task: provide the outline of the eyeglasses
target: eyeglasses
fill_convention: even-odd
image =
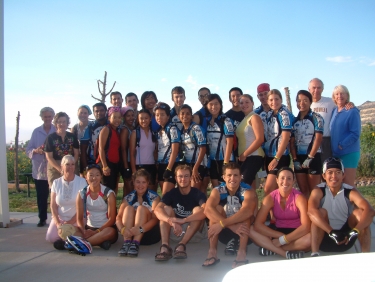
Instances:
[[[204,94],[206,95],[198,95],[199,99],[203,99],[208,97],[209,94]]]

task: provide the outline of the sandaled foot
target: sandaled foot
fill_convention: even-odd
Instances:
[[[187,257],[186,249],[186,245],[182,243],[180,243],[175,247],[174,252],[173,258],[176,259],[186,259]],[[178,250],[181,246],[183,249],[184,250]]]
[[[210,267],[215,265],[220,262],[220,259],[213,257],[209,257],[211,258],[207,258],[202,265],[202,267]]]
[[[232,267],[232,268],[236,268],[240,266],[245,265],[249,263],[249,260],[247,259],[243,260],[234,260]]]
[[[155,261],[166,261],[172,258],[172,250],[168,245],[164,244],[162,244],[160,248],[160,252],[155,255]],[[162,251],[163,249],[163,248],[167,251]]]

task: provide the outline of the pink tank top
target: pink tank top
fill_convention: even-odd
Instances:
[[[280,204],[280,199],[281,197],[278,189],[270,193],[270,194],[274,201],[273,213],[276,220],[276,227],[281,228],[297,228],[301,225],[300,214],[299,210],[296,205],[296,198],[302,193],[293,188],[286,202],[285,206],[285,210],[283,210]]]

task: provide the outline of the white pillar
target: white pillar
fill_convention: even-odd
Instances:
[[[0,225],[2,224],[3,227],[10,223],[9,209],[8,188],[7,170],[6,151],[6,141],[5,118],[4,85],[4,1],[0,0]]]

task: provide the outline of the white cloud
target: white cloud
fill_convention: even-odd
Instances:
[[[326,60],[331,62],[340,63],[345,63],[353,61],[351,57],[349,56],[343,57],[345,56],[337,56],[335,57],[326,57]]]
[[[375,61],[373,61],[368,65],[371,66],[375,66]]]
[[[192,77],[194,76],[190,75],[189,75],[186,81],[187,83],[191,84],[191,85],[193,89],[197,89],[197,80]]]
[[[162,82],[167,82],[167,79],[166,78],[162,78],[161,81]]]

